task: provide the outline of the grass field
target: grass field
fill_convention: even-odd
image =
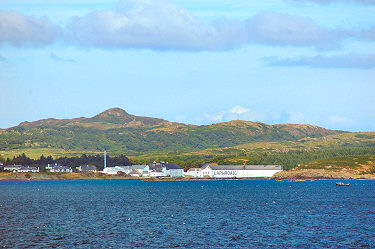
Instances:
[[[100,153],[104,153],[103,152],[83,151],[69,151],[61,149],[43,148],[36,148],[34,149],[18,149],[6,151],[0,151],[0,156],[1,156],[6,159],[7,158],[12,158],[19,155],[23,154],[23,153],[32,159],[36,159],[40,158],[41,155],[47,156],[51,156],[54,158],[63,157],[65,156],[70,157],[77,156],[81,156],[82,154],[93,155]]]
[[[298,169],[319,169],[336,170],[345,168],[356,169],[362,168],[365,167],[370,169],[375,168],[375,157],[373,156],[348,156],[346,157],[336,157],[323,159],[311,162],[311,163],[306,164],[302,164],[298,166]]]

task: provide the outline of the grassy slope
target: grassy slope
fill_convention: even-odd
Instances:
[[[141,155],[134,155],[130,157],[144,161],[153,159],[170,157],[191,158],[200,158],[210,156],[225,156],[230,157],[255,156],[263,153],[282,152],[296,150],[303,150],[314,151],[322,149],[356,147],[374,147],[375,143],[375,132],[364,132],[360,133],[344,133],[326,136],[319,138],[304,138],[294,141],[265,141],[248,143],[231,147],[208,149],[188,152],[180,151],[145,153]],[[49,148],[26,148],[24,149],[19,149],[0,151],[0,156],[13,158],[11,157],[24,153],[31,158],[35,159],[39,158],[42,154],[46,155],[52,155],[53,157],[68,156],[80,156],[82,153],[89,154],[103,153],[101,151],[83,150],[69,150]],[[126,153],[121,151],[117,152],[110,151],[108,152],[114,155]]]
[[[260,141],[294,141],[306,137],[320,137],[332,134],[337,134],[341,132],[327,130],[319,127],[304,125],[276,125],[272,126],[260,123],[256,123],[243,121],[233,121],[207,126],[194,126],[167,122],[160,124],[148,126],[125,127],[113,129],[99,129],[91,127],[75,126],[59,126],[53,125],[21,126],[5,130],[0,133],[0,151],[19,149],[32,149],[36,148],[57,149],[69,151],[102,151],[106,149],[115,153],[125,153],[129,155],[140,155],[148,153],[155,153],[175,151],[178,150],[186,152],[200,151],[209,148],[219,148],[235,146]]]

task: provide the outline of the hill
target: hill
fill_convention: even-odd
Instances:
[[[275,142],[282,141],[293,142],[301,139],[320,138],[330,135],[336,135],[345,133],[341,131],[330,130],[320,127],[309,125],[284,124],[268,125],[263,123],[237,120],[209,125],[198,126],[172,122],[158,118],[134,116],[119,108],[112,108],[90,118],[81,117],[70,119],[56,119],[50,118],[32,122],[24,122],[17,126],[6,129],[0,131],[0,151],[19,150],[42,150],[79,151],[98,151],[109,150],[113,153],[125,153],[129,155],[139,155],[149,153],[155,153],[177,151],[190,152],[213,148],[220,148],[236,146],[257,142]]]

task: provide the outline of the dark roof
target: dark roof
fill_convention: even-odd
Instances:
[[[154,164],[149,167],[151,171],[152,170],[157,169],[162,169],[164,167],[169,170],[172,169],[182,169],[178,164],[172,163],[167,163],[163,164],[157,163],[158,164]]]
[[[165,163],[165,167],[168,169],[182,169],[178,164],[172,163],[167,163],[166,165]]]
[[[191,168],[187,171],[199,171],[201,169],[199,168]]]
[[[148,165],[131,165],[130,167],[133,169],[143,169]]]
[[[163,167],[163,165],[161,164],[154,164],[150,166],[149,165],[150,170],[162,169]]]
[[[72,168],[67,166],[61,165],[54,165],[50,168],[54,169],[63,168]]]
[[[22,165],[7,165],[4,167],[16,167],[20,168],[21,167],[26,167]]]
[[[153,172],[163,172],[162,168],[160,167],[158,167],[151,170]]]
[[[32,167],[26,166],[24,167],[23,165],[22,167],[17,170],[38,170],[38,168],[36,167]]]
[[[81,165],[80,167],[82,172],[83,171],[97,170],[97,167],[94,165]]]
[[[54,168],[63,167],[67,167],[69,166],[61,165],[53,165],[49,167]]]

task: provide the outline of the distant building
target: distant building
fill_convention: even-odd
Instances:
[[[150,171],[149,176],[154,177],[165,177],[167,176],[166,171],[166,167],[161,166],[157,165],[158,166],[154,165],[150,167]]]
[[[150,167],[147,165],[134,165],[130,166],[132,170],[136,170],[142,174],[139,176],[149,176]]]
[[[82,172],[87,172],[92,171],[90,172],[95,172],[97,171],[97,167],[94,165],[82,165],[78,167],[75,168],[79,171]]]
[[[6,165],[8,166],[4,166],[4,171],[12,171],[17,170],[24,167],[23,165]]]
[[[15,171],[12,172],[23,173],[38,173],[39,171],[39,167],[32,167],[26,166],[28,167],[23,167]]]
[[[10,171],[14,173],[35,173],[39,172],[39,167],[34,167],[19,165],[9,165],[4,167],[4,171]]]
[[[184,175],[184,173],[183,168],[182,168],[178,165],[174,163],[163,162],[157,163],[158,162],[153,162],[153,163],[150,167],[150,171],[149,175],[153,177],[183,177]]]
[[[55,163],[56,164],[48,164],[48,166],[46,168],[47,171],[52,172],[72,172],[72,168],[67,166],[59,165]]]
[[[201,169],[199,168],[191,168],[185,173],[184,174],[185,176],[196,177],[200,177]]]
[[[274,174],[283,170],[283,166],[279,165],[212,165],[208,164],[200,168],[200,177],[204,177],[225,178],[241,178],[262,177],[272,177]]]
[[[132,169],[129,173],[130,176],[137,177],[141,177],[142,175],[142,174],[139,170],[135,169]]]
[[[132,175],[135,176],[149,176],[149,166],[147,165],[132,165],[130,166],[121,166],[107,167],[103,169],[103,173],[110,174],[116,174],[119,172],[123,172],[126,174]]]

